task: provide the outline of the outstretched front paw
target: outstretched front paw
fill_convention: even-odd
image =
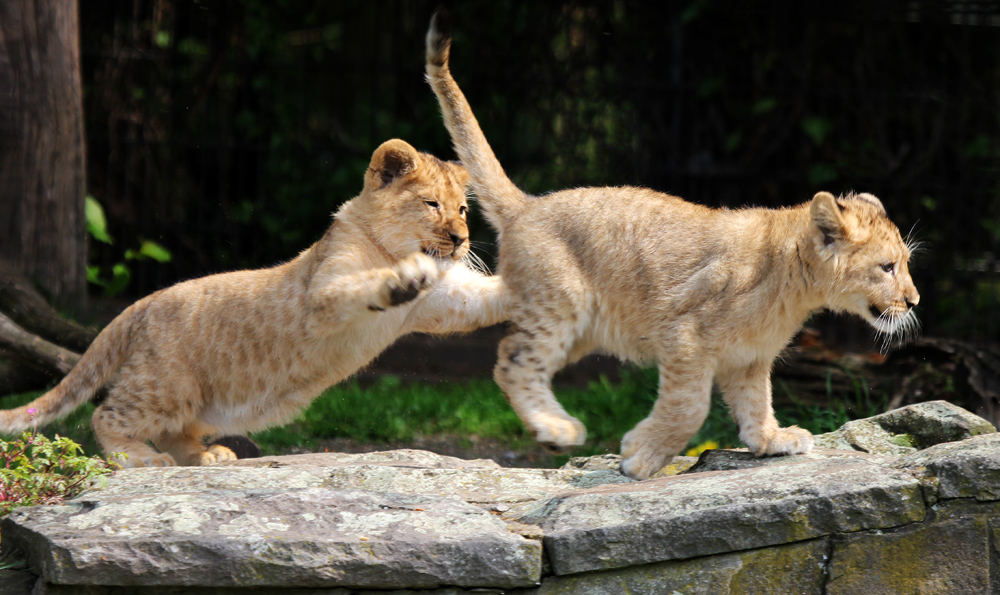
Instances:
[[[432,258],[420,252],[415,252],[398,262],[392,269],[392,274],[381,287],[378,297],[378,303],[369,309],[376,310],[381,310],[411,301],[436,281],[439,275],[438,266]]]

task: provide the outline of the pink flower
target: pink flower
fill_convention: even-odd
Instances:
[[[32,417],[37,413],[37,409],[35,408],[28,408],[27,411],[28,415]]]

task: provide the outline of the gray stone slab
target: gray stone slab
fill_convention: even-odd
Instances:
[[[536,584],[541,574],[541,543],[510,533],[504,521],[477,507],[453,498],[302,488],[271,493],[213,491],[114,497],[99,501],[78,500],[64,505],[18,509],[1,523],[5,547],[16,546],[26,553],[31,568],[52,584],[314,587],[425,588],[443,586],[508,588]]]
[[[854,458],[812,460],[804,457],[797,463],[738,470],[686,474],[624,485],[598,487],[541,500],[530,509],[521,512],[518,520],[541,527],[545,533],[545,547],[555,574],[562,575],[743,550],[810,539],[836,532],[893,527],[921,520],[926,512],[918,480],[908,473]]]
[[[627,484],[635,482],[615,470],[602,470],[590,471],[565,469],[414,469],[371,466],[355,466],[330,469],[323,486],[340,489],[360,489],[415,494],[449,495],[458,497],[467,502],[480,504],[532,502],[556,494],[610,484]]]
[[[623,484],[634,482],[615,470],[539,469],[515,469],[483,467],[449,468],[360,464],[337,466],[295,466],[261,467],[239,466],[145,468],[123,470],[85,493],[82,497],[104,499],[120,495],[185,493],[207,489],[232,491],[237,493],[270,491],[281,492],[291,489],[318,487],[330,489],[359,489],[369,491],[456,497],[466,502],[484,504],[525,502],[564,492],[608,484]]]
[[[932,500],[936,498],[975,498],[983,501],[1000,500],[1000,434],[993,433],[974,437],[958,442],[939,444],[901,458],[896,464],[897,468],[910,470],[922,479]]]

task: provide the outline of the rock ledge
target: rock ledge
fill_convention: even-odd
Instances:
[[[562,470],[503,469],[491,461],[468,461],[412,450],[350,455],[335,453],[253,459],[214,467],[126,470],[63,506],[21,508],[2,521],[2,551],[23,566],[0,571],[0,595],[54,594],[307,593],[331,595],[384,592],[419,593],[697,593],[997,593],[1000,571],[992,561],[1000,558],[1000,437],[986,421],[947,403],[932,401],[852,423],[816,440],[822,447],[807,455],[758,459],[743,451],[706,451],[694,465],[681,459],[656,478],[636,483],[618,473],[614,455],[571,460]]]

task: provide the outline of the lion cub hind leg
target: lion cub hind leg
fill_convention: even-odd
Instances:
[[[701,359],[693,358],[688,365],[673,360],[669,366],[660,364],[659,395],[650,414],[622,438],[622,473],[634,479],[646,479],[666,466],[688,443],[701,426],[708,414],[711,402],[712,373]]]
[[[734,419],[738,425],[740,438],[756,456],[803,454],[810,451],[814,443],[810,431],[795,426],[781,428],[774,416],[772,405],[772,394],[770,376],[771,368],[770,364],[757,363],[751,366],[719,375],[718,382],[726,402]]]
[[[103,452],[109,456],[113,453],[119,453],[127,456],[117,458],[118,462],[126,468],[175,466],[177,461],[169,454],[158,452],[143,441],[132,436],[128,431],[128,421],[130,410],[119,411],[119,409],[105,402],[96,408],[92,420],[92,425],[95,436]]]
[[[567,362],[567,354],[573,342],[572,332],[567,325],[556,331],[520,329],[507,337],[500,343],[494,377],[521,420],[539,443],[554,453],[563,453],[585,442],[586,429],[580,421],[567,413],[555,398],[551,388],[551,377]]]
[[[201,437],[211,432],[198,424],[194,424],[177,433],[165,433],[153,440],[159,450],[170,454],[180,465],[203,466],[221,462],[234,460],[238,458],[232,450],[224,446],[216,444],[206,447]]]

